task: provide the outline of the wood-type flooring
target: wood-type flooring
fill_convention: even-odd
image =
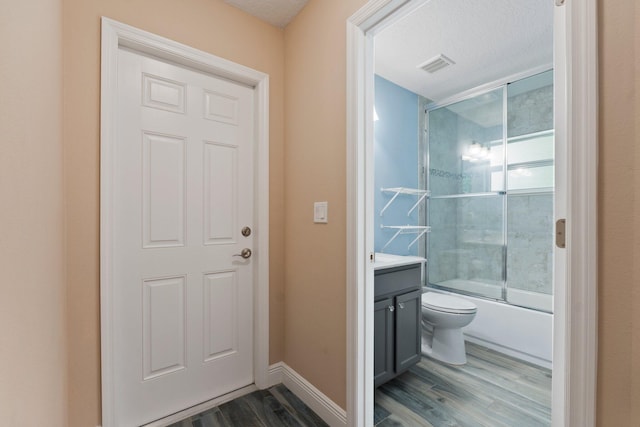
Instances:
[[[528,427],[551,426],[551,371],[504,355],[471,343],[467,343],[467,364],[463,366],[452,366],[425,357],[410,370],[375,390],[374,420],[376,427]],[[231,427],[328,426],[324,421],[282,384],[269,389],[254,392],[174,424],[169,427]]]
[[[168,427],[257,427],[294,426],[323,427],[328,425],[288,389],[281,384],[266,390],[259,390],[203,412],[174,424]]]
[[[528,427],[551,426],[551,371],[507,356],[471,343],[466,344],[468,363],[462,366],[448,365],[426,357],[408,371],[376,389],[374,420],[376,427],[458,427],[476,426],[499,427]]]

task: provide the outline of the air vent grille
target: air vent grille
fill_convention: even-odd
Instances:
[[[449,58],[442,54],[437,56],[426,61],[417,67],[431,74],[451,65],[455,64],[455,62]]]

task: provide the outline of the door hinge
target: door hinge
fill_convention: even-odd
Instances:
[[[558,219],[556,222],[556,229],[555,233],[556,237],[556,246],[559,248],[566,248],[566,219]]]
[[[555,0],[556,7],[557,6],[563,6],[565,4],[566,0]]]

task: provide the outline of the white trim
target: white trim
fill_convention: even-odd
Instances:
[[[269,374],[268,387],[271,387],[275,385],[283,383],[283,376],[284,362],[278,362],[269,366]]]
[[[370,398],[373,394],[373,375],[366,375],[373,372],[373,359],[369,350],[373,350],[373,343],[366,331],[367,321],[365,314],[372,298],[367,296],[365,283],[366,265],[366,251],[364,245],[364,192],[364,132],[364,114],[363,83],[366,78],[364,71],[364,52],[366,40],[361,30],[354,24],[348,21],[347,26],[347,187],[347,247],[346,252],[347,274],[346,282],[347,324],[347,416],[349,426],[358,427],[373,425],[373,403]]]
[[[255,269],[254,292],[254,379],[256,387],[263,388],[268,386],[269,324],[269,129],[268,101],[269,97],[269,79],[268,75],[176,42],[103,17],[102,23],[101,78],[101,190],[100,262],[102,395],[102,426],[107,427],[114,426],[113,366],[112,293],[111,285],[112,275],[112,243],[113,215],[112,208],[113,186],[110,172],[113,166],[113,141],[115,137],[117,84],[117,55],[119,47],[123,46],[210,74],[222,77],[253,87],[256,98],[256,132],[255,137],[256,163],[255,186],[255,244],[257,249],[254,256]]]
[[[554,333],[564,333],[564,341],[554,340],[554,346],[564,346],[564,354],[554,355],[554,368],[558,362],[564,364],[564,376],[553,383],[555,393],[564,393],[564,413],[562,419],[553,419],[553,426],[571,426],[590,427],[596,424],[597,345],[598,334],[597,321],[597,159],[598,150],[597,23],[597,0],[584,0],[580,1],[569,1],[565,3],[567,85],[566,89],[567,117],[567,207],[566,296],[563,309],[566,317],[563,325],[554,329]]]
[[[272,381],[271,386],[282,383],[295,395],[301,400],[328,424],[333,427],[343,427],[347,426],[347,412],[338,405],[293,369],[283,362],[279,362],[269,367],[270,377]]]
[[[560,365],[559,375],[553,375],[553,426],[590,427],[595,425],[596,356],[597,352],[597,217],[597,0],[566,1],[566,19],[565,28],[567,49],[564,56],[567,63],[567,177],[568,207],[566,294],[561,290],[555,306],[564,309],[564,315],[557,316],[554,323],[554,368]],[[373,65],[372,34],[401,14],[392,14],[405,2],[386,0],[371,0],[347,21],[347,359],[347,395],[348,425],[359,427],[372,425],[373,399],[372,368],[373,364],[372,343],[373,304],[372,285],[372,268],[367,266],[367,254],[372,251],[371,212],[366,209],[371,205],[372,183],[367,183],[371,134],[372,119],[367,112],[372,110],[370,79]],[[410,0],[405,7],[407,11],[426,0]],[[391,2],[396,6],[395,11],[388,11]]]

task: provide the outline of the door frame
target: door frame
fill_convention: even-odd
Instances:
[[[114,410],[113,321],[114,317],[113,306],[113,198],[114,150],[117,133],[117,90],[118,50],[123,47],[212,75],[252,87],[255,93],[254,138],[255,169],[254,182],[254,200],[255,248],[253,261],[255,265],[253,289],[254,335],[254,353],[253,357],[254,383],[259,388],[268,388],[269,354],[269,103],[269,76],[263,73],[168,39],[107,18],[102,16],[101,68],[100,203],[100,273],[102,420],[102,427],[114,427]]]
[[[589,427],[595,426],[597,364],[597,183],[598,118],[597,55],[597,0],[554,0],[559,9],[555,15],[555,29],[561,28],[554,58],[565,70],[564,90],[558,94],[558,101],[566,106],[566,123],[556,123],[556,135],[565,139],[566,189],[567,249],[558,253],[566,259],[566,271],[561,271],[567,285],[554,291],[554,373],[552,383],[552,426]],[[362,427],[373,425],[373,270],[370,259],[373,250],[373,116],[367,113],[373,111],[373,37],[375,32],[399,16],[429,0],[371,0],[347,20],[347,319],[347,418],[349,426]]]

